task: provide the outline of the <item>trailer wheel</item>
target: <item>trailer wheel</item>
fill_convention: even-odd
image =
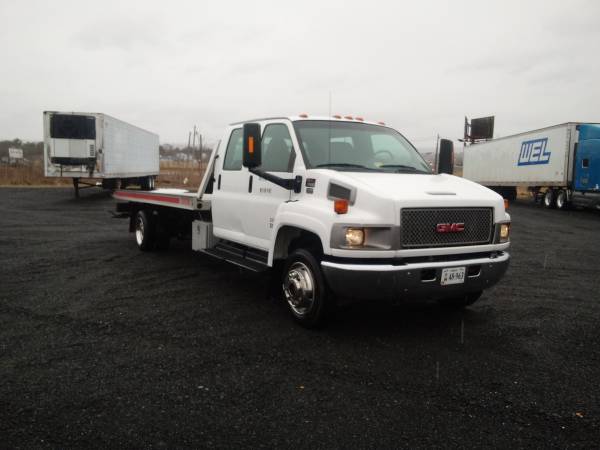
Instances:
[[[316,328],[324,323],[332,311],[332,304],[333,300],[330,294],[321,270],[319,262],[312,253],[304,249],[296,249],[287,259],[284,265],[282,276],[282,289],[288,308],[296,322],[307,328]]]
[[[79,178],[74,178],[72,179],[73,183],[75,198],[79,198]]]
[[[154,249],[156,244],[155,237],[155,225],[151,215],[147,211],[141,210],[136,213],[135,228],[135,235],[138,248],[143,251],[150,251]]]
[[[155,177],[151,176],[147,176],[149,177],[143,177],[140,182],[140,186],[142,190],[154,190],[155,188]]]
[[[543,199],[543,204],[545,208],[551,209],[556,207],[555,193],[552,189],[548,189],[545,193]]]
[[[483,291],[476,291],[478,292],[469,293],[465,295],[460,297],[443,299],[439,301],[440,305],[445,308],[452,309],[463,309],[475,303],[482,295]]]
[[[556,198],[556,207],[560,210],[564,210],[568,208],[568,200],[567,193],[565,190],[561,190],[557,193]]]

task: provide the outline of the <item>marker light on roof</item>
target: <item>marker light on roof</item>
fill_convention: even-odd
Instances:
[[[343,117],[348,120],[353,120],[353,116],[349,115]]]
[[[385,125],[385,122],[381,121],[376,122],[380,125]]]
[[[343,116],[339,115],[335,114],[337,115],[333,115],[333,118],[337,119],[341,119],[342,117]]]
[[[364,121],[364,118],[362,117],[356,117],[355,120],[363,122],[361,121]]]
[[[301,118],[308,118],[308,114],[304,113],[303,113],[298,116]]]

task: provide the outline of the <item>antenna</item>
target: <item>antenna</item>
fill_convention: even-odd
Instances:
[[[331,127],[332,107],[332,93],[330,89],[329,94],[329,104],[328,125],[329,136],[328,143],[328,163],[331,163]]]
[[[438,133],[436,139],[436,144],[434,162],[434,173],[438,173],[438,158],[439,146],[439,142],[440,138]]]

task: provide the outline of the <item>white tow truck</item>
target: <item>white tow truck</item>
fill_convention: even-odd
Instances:
[[[151,191],[118,190],[114,193],[118,211],[130,218],[130,227],[141,250],[165,249],[172,237],[191,238],[193,249],[256,271],[272,269],[279,280],[279,288],[294,318],[305,327],[318,326],[329,316],[338,302],[355,299],[434,299],[454,307],[464,307],[476,301],[483,291],[499,281],[508,267],[510,219],[501,196],[489,189],[467,180],[444,173],[434,174],[415,148],[397,131],[385,125],[351,117],[312,117],[301,115],[243,122],[230,125],[212,155],[198,191],[159,189]],[[451,173],[451,166],[439,169]]]

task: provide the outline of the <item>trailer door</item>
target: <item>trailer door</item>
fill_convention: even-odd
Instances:
[[[94,116],[74,114],[53,114],[50,119],[50,152],[51,162],[55,164],[70,165],[87,165],[92,164],[95,160],[96,121]]]
[[[583,124],[579,126],[579,140],[575,159],[574,182],[575,190],[587,191],[592,190],[600,190],[600,125]]]

